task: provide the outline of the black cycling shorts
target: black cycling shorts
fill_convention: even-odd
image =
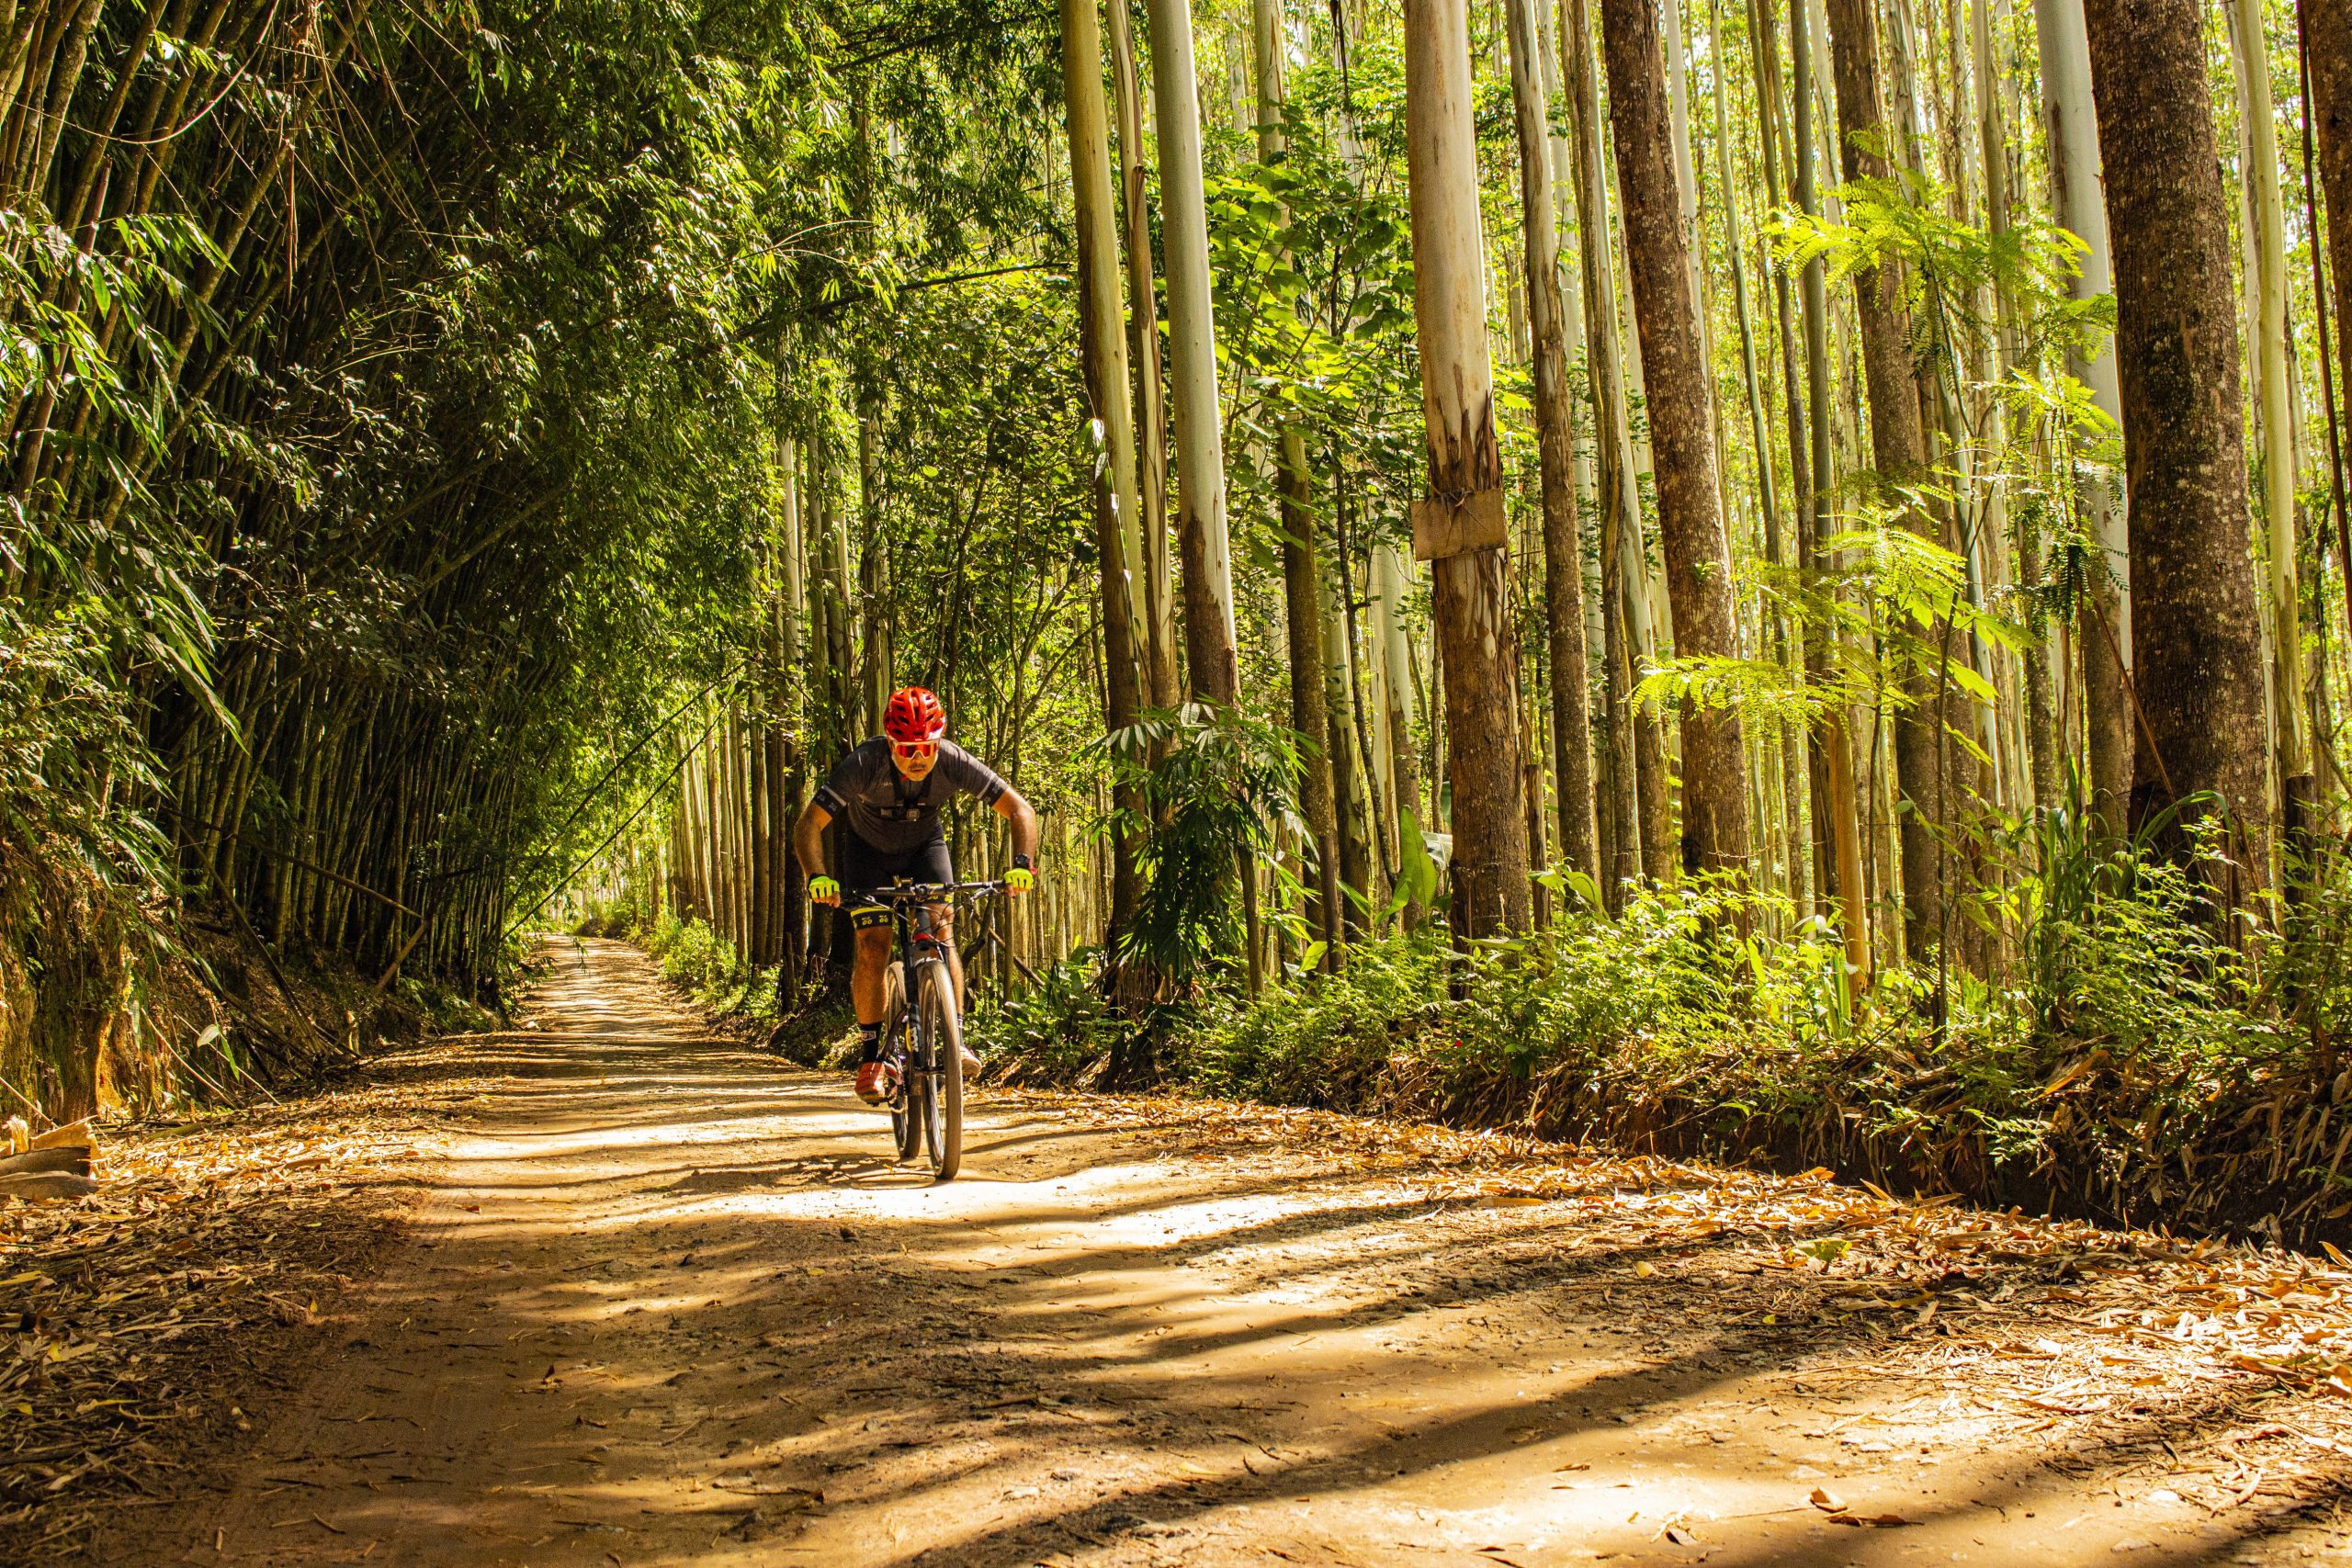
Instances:
[[[846,902],[854,905],[856,893],[888,886],[900,876],[916,883],[948,884],[956,879],[945,838],[937,836],[908,852],[885,851],[873,846],[844,823],[840,840],[838,876]]]

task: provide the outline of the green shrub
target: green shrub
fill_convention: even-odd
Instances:
[[[2352,936],[2352,877],[2341,858],[2326,863],[2284,928],[2217,919],[2197,873],[2137,843],[2096,840],[2077,823],[2044,824],[2010,846],[2027,859],[2011,908],[1975,912],[2007,931],[2006,959],[1988,978],[1917,968],[1885,974],[1858,1017],[1848,1010],[1835,931],[1720,885],[1633,892],[1614,921],[1580,901],[1540,931],[1461,954],[1430,933],[1355,944],[1340,975],[1290,974],[1252,999],[1227,987],[1128,1021],[1111,1010],[1089,962],[1057,966],[1035,992],[985,1010],[972,1031],[1006,1082],[1090,1083],[1139,1030],[1165,1082],[1204,1093],[1285,1104],[1403,1114],[1572,1138],[1600,1135],[1656,1151],[1829,1165],[1863,1179],[2096,1213],[2230,1225],[2284,1212],[2306,1227],[2350,1213],[2322,1156],[2286,1152],[2271,1131],[2284,1113],[2307,1146],[2336,1139],[2320,1109],[2352,1093],[2334,1043],[2352,1003],[2343,950]]]

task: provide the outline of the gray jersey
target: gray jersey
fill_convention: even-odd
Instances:
[[[934,768],[920,782],[908,780],[894,765],[889,739],[878,736],[859,745],[844,757],[817,794],[816,803],[876,849],[898,854],[911,851],[941,836],[939,812],[945,802],[958,793],[977,795],[984,806],[993,805],[1010,788],[1001,777],[959,746],[942,740]]]

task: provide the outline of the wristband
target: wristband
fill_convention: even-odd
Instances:
[[[1035,871],[1035,863],[1030,855],[1016,852],[1012,858],[1012,865],[1014,869],[1025,871]]]

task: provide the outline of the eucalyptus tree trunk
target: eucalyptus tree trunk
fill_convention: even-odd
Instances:
[[[1326,726],[1322,737],[1330,761],[1340,852],[1340,878],[1348,890],[1376,906],[1380,898],[1374,795],[1355,719],[1355,693],[1342,593],[1346,592],[1349,575],[1344,550],[1320,567],[1317,581]],[[1341,912],[1346,928],[1361,935],[1369,930],[1368,923],[1351,899]]]
[[[1690,294],[1702,344],[1711,343],[1704,275],[1704,238],[1700,218],[1701,181],[1691,140],[1688,64],[1690,57],[1682,0],[1659,0],[1657,11],[1665,25],[1662,39],[1668,107],[1678,197],[1676,212],[1686,257]]]
[[[2291,834],[2315,804],[2303,722],[2305,686],[2297,572],[2296,486],[2297,460],[2288,331],[2288,264],[2270,65],[2260,0],[2229,0],[2227,10],[2244,142],[2246,321],[2252,337],[2256,427],[2261,446],[2263,523],[2267,542],[2267,578],[2271,665],[2270,705],[2283,826]]]
[[[1433,618],[1443,658],[1448,769],[1453,798],[1452,917],[1457,938],[1465,940],[1527,928],[1531,907],[1515,703],[1516,629],[1507,590],[1501,480],[1487,340],[1471,71],[1464,0],[1407,0],[1404,15],[1407,141],[1415,288],[1430,494],[1415,506],[1416,554],[1432,561]]]
[[[1386,757],[1374,761],[1389,769],[1402,853],[1404,835],[1419,830],[1420,785],[1418,756],[1412,736],[1415,691],[1410,644],[1402,610],[1409,581],[1409,568],[1398,549],[1384,541],[1374,547],[1372,569],[1374,635],[1386,739]],[[1416,900],[1404,910],[1408,925],[1418,925],[1426,909]]]
[[[2352,0],[2301,0],[2302,45],[2309,75],[2309,108],[2315,135],[2318,170],[2327,212],[2325,243],[2335,299],[2335,344],[2339,358],[2335,381],[2339,397],[2352,403]],[[2340,563],[2340,569],[2352,573],[2352,565]]]
[[[1994,50],[1994,0],[1973,0],[1971,9],[1973,55],[1979,93],[1978,124],[1988,227],[1998,234],[2011,227],[2010,172],[2007,154],[2007,110]],[[2051,709],[2047,629],[2029,629],[2022,658],[2024,723],[2030,770],[2026,777],[2030,802],[2038,808],[2050,808],[2057,799],[2056,745]],[[2037,584],[2041,577],[2039,517],[2020,513],[2016,523],[2018,577],[2026,585]],[[2015,301],[2004,291],[1997,301],[2001,336],[1997,373],[2007,379],[2018,355]],[[1996,432],[2001,441],[2007,439],[2005,423]],[[2001,418],[1997,401],[1992,416]]]
[[[1906,704],[1895,725],[1895,781],[1903,805],[1899,823],[1905,949],[1920,959],[1944,937],[1943,848],[1938,827],[1946,821],[1943,784],[1946,705],[1942,670],[1931,668],[1911,673],[1903,681]],[[1888,485],[1917,484],[1925,479],[1928,458],[1906,313],[1901,304],[1899,280],[1890,268],[1872,267],[1855,274],[1858,319],[1870,405],[1872,456],[1879,479]],[[1877,22],[1872,0],[1830,0],[1829,12],[1844,174],[1849,181],[1888,178],[1891,170],[1881,151],[1890,135],[1879,78]],[[1904,527],[1933,541],[1939,533],[1932,519],[1917,505],[1906,505],[1899,520]],[[1925,643],[1939,649],[1949,641],[1949,627],[1940,623],[1924,629]]]
[[[2300,19],[2310,130],[2316,143],[2316,161],[2327,212],[2324,245],[2335,306],[2332,345],[2339,356],[2333,379],[2338,408],[2352,404],[2352,0],[2301,0]],[[2336,509],[2338,570],[2352,582],[2352,515],[2347,515],[2344,453],[2338,448],[2346,434],[2339,425],[2331,427],[2331,487]],[[2344,596],[2347,636],[2352,636],[2352,591]],[[2329,345],[2322,300],[2323,359]],[[2306,144],[2307,161],[2314,149]]]
[[[1627,603],[1626,545],[1638,556],[1641,525],[1617,328],[1617,312],[1591,27],[1585,0],[1560,0],[1561,42],[1574,133],[1574,162],[1586,325],[1588,379],[1597,438],[1602,523],[1600,565],[1602,588],[1608,795],[1603,815],[1611,829],[1602,885],[1606,908],[1617,911],[1623,885],[1639,874],[1644,863],[1636,773],[1635,722],[1630,697],[1633,619],[1640,606]]]
[[[1099,28],[1093,0],[1059,0],[1062,70],[1077,237],[1080,327],[1086,383],[1106,458],[1096,482],[1096,516],[1102,603],[1106,725],[1114,731],[1133,725],[1141,708],[1138,654],[1149,647],[1135,602],[1133,568],[1139,558],[1138,490],[1124,333]],[[1130,926],[1139,886],[1133,845],[1121,836],[1115,847],[1109,925],[1114,936]]]
[[[1801,574],[1809,570],[1810,518],[1815,500],[1807,414],[1787,268],[1771,267],[1786,409],[1786,431],[1793,502],[1792,558],[1790,562]],[[1792,843],[1805,842],[1799,830],[1797,799],[1802,792],[1808,802],[1815,840],[1795,854],[1794,880],[1800,913],[1811,913],[1816,891],[1826,903],[1830,894],[1829,878],[1818,873],[1826,857],[1817,848],[1828,828],[1825,776],[1818,743],[1809,726],[1790,734],[1784,752],[1784,784]],[[1758,89],[1758,134],[1767,190],[1773,204],[1794,199],[1793,187],[1785,183],[1781,159],[1782,118],[1780,60],[1773,0],[1747,0],[1753,75]],[[1800,626],[1797,631],[1800,661],[1811,635]],[[1796,18],[1802,32],[1801,6]]]
[[[1340,962],[1342,902],[1340,893],[1340,851],[1332,761],[1329,753],[1321,619],[1311,499],[1304,433],[1293,423],[1277,426],[1279,529],[1283,572],[1292,725],[1302,739],[1301,814],[1315,845],[1314,890],[1306,913],[1326,943],[1324,964],[1335,969]],[[1257,136],[1261,158],[1271,161],[1284,150],[1285,139],[1282,125],[1286,92],[1280,0],[1251,0],[1252,35],[1257,96]]]
[[[1736,174],[1726,151],[1722,180],[1727,260],[1732,276],[1736,324],[1741,343],[1743,377],[1756,459],[1766,559],[1776,566],[1783,564],[1782,525],[1763,378],[1760,374],[1747,288],[1745,248],[1741,233]],[[1808,852],[1804,847],[1798,804],[1798,746],[1785,724],[1772,726],[1779,753],[1781,818],[1787,858],[1787,891],[1793,907],[1802,913],[1809,907]],[[1728,60],[1724,51],[1718,0],[1711,0],[1709,15],[1715,138],[1718,148],[1731,148],[1724,82]],[[1767,612],[1767,629],[1774,662],[1785,667],[1790,658],[1786,625],[1777,614]]]
[[[1192,692],[1219,705],[1231,702],[1238,690],[1223,444],[1201,152],[1201,136],[1192,23],[1186,0],[1148,0],[1148,10],[1153,51],[1164,245],[1166,255],[1170,368],[1177,446],[1176,496],[1186,604],[1186,644]]]
[[[1655,9],[1645,0],[1602,0],[1602,32],[1611,87],[1611,115],[1625,210],[1625,232],[1647,390],[1660,522],[1679,658],[1734,658],[1739,651],[1729,547],[1719,508],[1708,367],[1679,213],[1664,62]],[[1747,873],[1750,844],[1746,758],[1736,707],[1686,703],[1682,713],[1683,865],[1686,869]]]
[[[1301,815],[1315,843],[1314,893],[1306,914],[1326,942],[1324,966],[1336,970],[1340,964],[1345,903],[1340,890],[1344,863],[1336,772],[1330,743],[1331,729],[1318,571],[1304,434],[1295,424],[1282,428],[1278,476],[1292,727],[1302,739]]]
[[[1561,205],[1575,206],[1577,186],[1575,141],[1558,121],[1548,120],[1552,106],[1567,101],[1559,56],[1557,13],[1539,14],[1536,31],[1546,103],[1555,218],[1565,221],[1570,215]],[[1556,268],[1563,308],[1563,340],[1567,351],[1589,341],[1581,265],[1563,265]],[[1593,450],[1594,428],[1572,423],[1571,463],[1579,510],[1589,508],[1598,513],[1599,494]],[[1588,665],[1600,630],[1599,599],[1586,600]]]
[[[1861,840],[1861,818],[1849,705],[1840,701],[1826,707],[1810,756],[1816,835],[1823,845],[1816,879],[1838,908],[1849,979],[1857,988],[1869,985],[1872,957]],[[1832,564],[1824,545],[1833,524],[1833,397],[1829,375],[1827,300],[1823,260],[1815,256],[1802,270],[1811,491],[1800,522],[1800,559],[1810,586],[1820,590],[1823,571]],[[1815,29],[1804,0],[1792,0],[1791,14],[1796,193],[1801,210],[1810,216],[1820,216],[1815,107],[1818,98]],[[1821,690],[1836,678],[1831,657],[1840,637],[1833,623],[1817,622],[1805,632],[1805,661],[1809,682]]]
[[[2231,904],[2264,885],[2269,844],[2259,628],[2250,559],[2238,339],[2231,295],[2227,227],[2201,32],[2201,7],[2193,0],[2087,0],[2085,12],[2116,269],[2117,344],[2130,502],[2131,577],[2134,604],[2133,682],[2146,733],[2137,759],[2132,802],[2134,818],[2209,791],[2223,804],[2234,871],[2216,889]]]
[[[1525,264],[1539,455],[1554,749],[1562,849],[1566,863],[1598,883],[1601,874],[1595,827],[1581,557],[1574,453],[1574,413],[1569,388],[1546,97],[1540,60],[1538,0],[1509,0],[1510,65],[1522,190]]]
[[[2109,485],[2096,480],[2079,487],[2077,500],[2098,546],[2099,566],[2087,588],[2078,630],[2081,649],[2086,790],[2091,805],[2111,830],[2120,829],[2131,791],[2137,737],[2128,685],[2134,641],[2127,514]],[[2112,291],[2109,238],[2100,159],[2100,141],[2082,0],[2034,0],[2053,217],[2085,244],[2070,290],[2076,299],[2093,299]],[[2094,402],[2120,425],[2121,404],[2113,344],[2106,342],[2089,359],[2069,351],[2068,370],[2090,389]]]
[[[1136,414],[1138,525],[1143,541],[1141,581],[1130,584],[1130,593],[1141,589],[1146,633],[1144,687],[1149,705],[1165,708],[1176,702],[1172,594],[1168,549],[1168,409],[1162,383],[1159,333],[1153,275],[1139,79],[1127,7],[1114,1],[1108,7],[1112,73],[1119,130],[1118,152],[1124,248],[1130,301],[1128,347],[1133,362]]]
[[[1654,667],[1672,637],[1669,612],[1652,568],[1639,500],[1642,477],[1656,480],[1647,422],[1636,432],[1628,414],[1630,460],[1625,495],[1628,515],[1615,535],[1616,549],[1603,551],[1614,560],[1622,580],[1620,603],[1626,616],[1627,692],[1633,692],[1635,667]],[[1670,765],[1664,716],[1656,705],[1633,705],[1630,719],[1643,874],[1660,886],[1672,885],[1681,863],[1673,826],[1673,804],[1668,781]],[[1610,258],[1612,265],[1611,331],[1621,334],[1626,406],[1648,406],[1637,324],[1633,318],[1633,282],[1621,221],[1621,241]],[[1622,170],[1611,183],[1622,186]]]

